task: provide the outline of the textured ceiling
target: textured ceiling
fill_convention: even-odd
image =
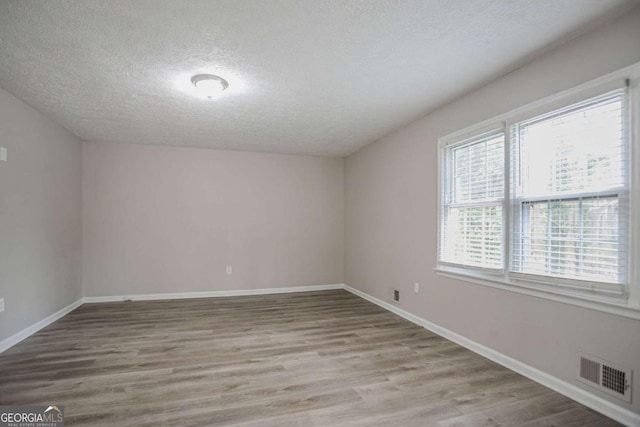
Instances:
[[[192,0],[0,0],[0,85],[85,140],[340,156],[346,155],[469,90],[503,74],[551,44],[592,27],[599,20],[622,13],[638,3],[630,0],[249,0],[218,1]],[[231,83],[221,99],[211,101],[194,96],[188,79],[202,72],[218,74]]]

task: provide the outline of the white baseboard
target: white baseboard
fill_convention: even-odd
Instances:
[[[258,289],[211,291],[176,293],[147,294],[135,295],[107,296],[89,297],[84,297],[84,303],[115,302],[121,301],[164,300],[178,299],[201,298],[241,296],[261,295],[287,293],[306,292],[344,289],[344,284],[330,284],[328,285],[319,285]]]
[[[34,324],[11,336],[1,341],[0,342],[0,353],[4,352],[15,345],[64,316],[83,304],[83,300],[82,298],[50,315]]]
[[[458,344],[499,364],[547,387],[572,399],[621,423],[628,426],[640,426],[640,415],[584,390],[574,385],[524,363],[512,358],[420,317],[406,311],[388,302],[379,299],[345,284],[344,289],[383,308]]]

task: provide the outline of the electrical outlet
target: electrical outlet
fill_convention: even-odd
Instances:
[[[5,310],[4,299],[5,298],[0,298],[0,313],[4,311]]]
[[[400,296],[400,295],[398,290],[394,290],[394,301],[399,302]]]
[[[420,284],[416,282],[414,284],[414,291],[416,294],[419,293],[420,289]]]
[[[232,268],[231,266],[227,266],[226,269],[226,273],[227,275],[231,275],[232,273]]]

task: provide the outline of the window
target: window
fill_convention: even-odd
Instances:
[[[445,263],[466,265],[472,267],[496,270],[502,269],[503,261],[503,240],[502,236],[504,192],[504,154],[505,138],[503,130],[499,130],[463,141],[458,145],[453,146],[447,150],[447,177],[444,181],[446,187],[445,196],[440,260]]]
[[[441,271],[487,279],[511,286],[524,285],[539,290],[621,301],[629,294],[631,237],[630,214],[631,148],[627,88],[622,87],[579,102],[546,111],[524,119],[517,119],[516,113],[504,115],[504,121],[491,127],[457,136],[444,138],[441,143],[440,184],[440,213],[438,267]]]
[[[628,197],[627,151],[624,124],[625,92],[619,90],[558,111],[511,125],[513,234],[510,271],[537,276],[538,281],[550,278],[575,280],[576,284],[593,288],[593,282],[598,283],[597,290],[622,294],[626,280]]]

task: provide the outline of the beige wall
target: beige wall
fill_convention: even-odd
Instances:
[[[581,387],[575,380],[577,352],[583,351],[635,370],[634,389],[640,391],[640,321],[466,282],[439,277],[435,274],[437,223],[437,138],[633,63],[640,61],[640,8],[620,19],[537,59],[524,67],[434,112],[348,157],[345,164],[346,247],[345,280],[348,285],[389,302],[392,288],[401,291],[401,308],[477,342]],[[632,406],[615,399],[609,400],[640,413],[640,399],[635,392],[635,401]],[[421,283],[421,293],[413,294],[413,282]]]
[[[0,162],[0,295],[5,301],[5,312],[0,313],[0,341],[45,318],[82,297],[81,268],[82,247],[81,228],[81,142],[74,136],[0,88],[0,146],[8,148],[8,162]]]
[[[104,296],[251,289],[343,283],[343,159],[123,144],[85,142],[83,148],[83,207],[84,267],[83,276],[85,296]],[[233,275],[226,275],[225,266],[233,266]]]

